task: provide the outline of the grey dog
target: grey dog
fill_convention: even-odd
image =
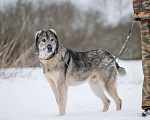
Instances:
[[[94,50],[83,52],[76,52],[70,49],[68,49],[62,46],[59,46],[59,43],[58,38],[56,32],[52,29],[50,29],[46,31],[37,31],[35,35],[36,45],[36,53],[38,54],[38,58],[43,69],[43,72],[50,84],[54,93],[57,103],[59,107],[59,114],[60,116],[65,114],[66,108],[67,95],[68,87],[78,85],[87,82],[89,83],[90,87],[95,95],[102,100],[103,104],[103,112],[107,111],[109,107],[110,103],[110,100],[105,96],[104,91],[105,91],[112,97],[116,104],[116,110],[121,110],[122,102],[122,101],[118,96],[116,88],[117,70],[120,76],[121,75],[125,75],[126,73],[125,69],[122,67],[120,67],[116,61],[111,64],[103,73],[99,74],[100,71],[114,58],[110,53],[100,49],[98,50]]]

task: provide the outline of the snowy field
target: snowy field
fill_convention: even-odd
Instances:
[[[68,100],[67,107],[66,115],[59,117],[58,114],[58,108],[52,91],[47,81],[42,73],[42,68],[26,68],[18,70],[16,69],[12,69],[5,71],[9,74],[14,71],[15,75],[8,78],[9,79],[0,78],[0,120],[118,120],[150,120],[150,116],[145,118],[141,116],[142,111],[141,108],[141,99],[142,83],[143,79],[141,61],[126,61],[118,60],[119,65],[125,67],[127,74],[125,77],[118,77],[117,87],[118,93],[123,102],[122,111],[115,111],[115,104],[113,100],[107,95],[111,102],[108,112],[103,113],[102,110],[103,106],[101,101],[94,95],[90,89],[88,84],[84,84],[79,86],[69,88]]]

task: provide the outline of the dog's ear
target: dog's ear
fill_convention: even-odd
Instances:
[[[50,29],[47,31],[50,31],[57,40],[58,43],[58,39],[56,31],[54,29]]]
[[[49,29],[49,31],[50,31],[56,35],[57,37],[57,34],[55,30],[53,29]]]
[[[38,41],[40,34],[42,31],[40,30],[41,31],[37,31],[35,35],[36,45],[35,50],[35,54],[39,54]]]
[[[35,35],[35,40],[37,40],[38,39],[40,34],[42,31],[40,30],[41,31],[37,31]]]
[[[56,52],[58,50],[59,46],[59,42],[56,31],[53,29],[49,29],[49,30],[53,35],[56,39],[57,40],[56,43]]]

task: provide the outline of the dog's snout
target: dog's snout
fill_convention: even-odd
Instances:
[[[48,49],[52,49],[52,46],[50,45],[47,46]]]
[[[48,52],[52,52],[52,46],[50,45],[47,46]]]

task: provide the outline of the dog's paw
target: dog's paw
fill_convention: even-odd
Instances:
[[[65,113],[59,113],[59,116],[61,116],[65,115]]]

